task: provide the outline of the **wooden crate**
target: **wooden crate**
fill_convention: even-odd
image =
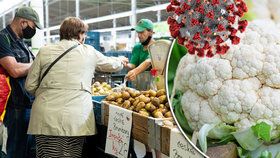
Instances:
[[[161,130],[160,131],[160,145],[158,150],[159,150],[164,154],[168,156],[169,156],[170,152],[170,138],[171,128],[166,126],[161,126],[159,125],[157,129]]]
[[[171,118],[165,118],[163,119],[148,117],[141,115],[135,112],[133,112],[132,115],[132,137],[136,140],[146,145],[148,145],[152,148],[154,148],[158,149],[158,144],[160,144],[160,133],[156,129],[158,125],[156,124],[159,122],[166,120],[173,119]],[[103,125],[107,126],[108,125],[109,115],[109,106],[116,106],[114,105],[110,105],[108,102],[104,101],[102,103],[102,109]]]

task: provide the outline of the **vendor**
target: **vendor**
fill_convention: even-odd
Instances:
[[[133,29],[130,30],[134,31],[134,29],[137,33],[139,40],[140,43],[136,43],[134,47],[133,46],[132,54],[130,62],[126,65],[125,66],[130,70],[127,74],[126,76],[127,80],[132,81],[135,83],[134,89],[135,88],[139,90],[144,90],[151,89],[150,85],[152,80],[152,77],[149,72],[147,73],[143,73],[144,71],[149,70],[151,69],[151,65],[152,65],[150,57],[148,50],[148,47],[154,43],[155,41],[152,36],[153,36],[154,32],[153,31],[154,26],[152,21],[148,19],[141,19]],[[146,151],[147,149],[146,154],[144,158],[153,158],[152,153],[150,147],[146,146],[145,145]],[[161,153],[158,151],[156,151],[156,157],[159,158],[161,157]],[[136,77],[141,74],[142,74],[142,77]]]
[[[139,40],[140,43],[138,43],[133,47],[132,54],[130,62],[125,66],[130,70],[127,75],[127,79],[131,81],[135,80],[137,75],[145,71],[146,70],[148,70],[151,65],[151,61],[148,50],[148,47],[155,42],[155,41],[152,36],[154,34],[153,29],[153,24],[151,20],[147,19],[141,19],[137,24],[137,26],[131,30],[135,30],[137,33]]]

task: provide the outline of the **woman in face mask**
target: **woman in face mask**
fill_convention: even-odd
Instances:
[[[113,72],[121,70],[128,59],[123,57],[107,57],[93,48],[92,46],[84,44],[88,27],[85,23],[78,18],[74,17],[68,17],[62,23],[60,29],[60,42],[48,45],[41,48],[29,71],[25,86],[28,91],[36,96],[32,108],[30,122],[28,129],[29,134],[35,135],[36,143],[36,150],[37,157],[81,157],[84,140],[85,136],[94,135],[96,134],[94,113],[93,112],[91,92],[91,85],[95,70],[106,72]],[[60,59],[49,69],[47,68],[57,59]],[[65,54],[64,57],[60,55]]]

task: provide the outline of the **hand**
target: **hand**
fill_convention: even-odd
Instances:
[[[134,70],[130,70],[127,74],[126,77],[128,81],[132,81],[136,79],[137,74],[135,69],[132,69]]]
[[[124,57],[125,56],[121,56],[119,57],[121,61],[125,68],[126,67],[127,67],[128,62],[129,62],[128,58]]]

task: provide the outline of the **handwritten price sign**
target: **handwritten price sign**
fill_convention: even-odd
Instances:
[[[177,128],[175,128],[171,130],[170,139],[170,158],[202,158],[205,157],[201,155],[187,140],[180,132]]]
[[[113,155],[119,158],[127,158],[128,154],[130,136],[131,132],[132,120],[132,111],[126,110],[116,106],[110,106],[109,109],[109,119],[108,126],[106,143],[105,152],[109,154]]]

